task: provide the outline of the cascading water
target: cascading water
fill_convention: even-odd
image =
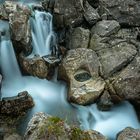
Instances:
[[[39,11],[35,10],[33,13],[32,17],[30,18],[31,28],[32,40],[33,50],[32,54],[37,54],[41,56],[47,55],[51,53],[51,49],[57,48],[56,43],[56,37],[52,29],[52,15],[49,13]]]
[[[140,128],[139,122],[138,122],[136,114],[132,105],[127,102],[122,103],[119,105],[113,107],[110,111],[106,112],[102,112],[97,109],[96,104],[90,105],[91,106],[86,106],[72,105],[68,103],[66,97],[67,91],[66,84],[61,81],[49,81],[40,79],[30,76],[21,76],[20,72],[14,51],[10,39],[5,39],[7,35],[6,34],[1,38],[0,47],[0,64],[2,72],[4,79],[2,83],[2,89],[1,89],[3,97],[15,96],[18,92],[26,90],[30,93],[33,98],[35,103],[35,107],[34,107],[28,112],[23,121],[19,127],[23,132],[30,118],[31,119],[32,115],[39,111],[43,112],[69,120],[79,120],[81,128],[86,129],[91,129],[99,131],[110,138],[115,139],[116,134],[125,127],[130,126],[136,128]],[[50,36],[53,34],[52,27],[52,18],[50,14],[43,12],[35,11],[35,19],[31,19],[32,33],[33,44],[34,50],[32,54],[46,55],[50,53],[49,49],[51,42]],[[3,26],[3,22],[2,25],[0,23],[0,30],[6,30],[8,33],[9,28]],[[44,19],[47,20],[48,21],[44,21]]]

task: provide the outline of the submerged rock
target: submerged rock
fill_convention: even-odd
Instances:
[[[84,105],[96,102],[96,101],[102,93],[104,89],[105,85],[105,84],[104,80],[100,77],[99,76],[99,70],[100,64],[97,56],[95,52],[89,49],[81,48],[77,48],[79,49],[75,49],[68,51],[66,56],[63,60],[61,65],[59,67],[59,78],[67,81],[69,85],[68,97],[69,101],[79,104]]]
[[[28,124],[28,125],[24,138],[26,140],[43,140],[41,139],[50,140],[56,140],[54,139],[61,140],[95,140],[93,139],[100,140],[107,140],[103,135],[98,132],[92,130],[90,131],[83,131],[79,128],[72,126],[70,126],[67,124],[62,120],[56,117],[51,117],[53,116],[46,115],[43,113],[38,113],[36,114],[35,114]]]
[[[119,132],[117,136],[117,140],[140,140],[140,129],[136,129],[129,127],[126,128],[120,132]]]
[[[2,114],[5,115],[16,116],[20,115],[26,111],[28,111],[26,110],[34,106],[34,103],[32,97],[27,93],[29,92],[25,91],[20,93],[16,96],[12,97],[8,97],[2,98],[2,100],[0,102],[0,112],[2,116]]]

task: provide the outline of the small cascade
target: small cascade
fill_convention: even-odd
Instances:
[[[52,51],[55,47],[56,49],[56,37],[54,31],[53,33],[52,22],[52,15],[49,13],[44,12],[35,10],[34,12],[33,10],[33,14],[31,18],[30,19],[31,29],[32,39],[33,53],[31,54],[37,54],[41,56],[42,56],[46,55],[51,54]]]
[[[129,102],[124,102],[115,106],[109,111],[100,111],[97,109],[97,105],[95,104],[86,107],[84,106],[78,106],[76,105],[79,111],[78,116],[81,126],[82,129],[89,130],[95,130],[101,132],[101,133],[109,138],[109,140],[115,140],[117,133],[124,129],[124,128],[129,126],[135,128],[140,128],[140,125],[133,107]]]

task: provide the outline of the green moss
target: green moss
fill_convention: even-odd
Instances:
[[[39,133],[39,137],[43,137],[47,135],[50,136],[52,135],[58,137],[64,135],[65,133],[64,126],[63,128],[64,123],[60,118],[56,117],[49,117],[48,119],[44,121],[42,126],[40,128]]]
[[[84,132],[79,128],[75,127],[74,126],[71,130],[71,140],[80,140],[78,139],[83,140],[91,140],[91,139],[88,133]]]

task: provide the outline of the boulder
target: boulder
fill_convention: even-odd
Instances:
[[[55,27],[60,28],[62,28],[68,26],[76,26],[80,24],[83,20],[83,5],[81,0],[76,0],[78,1],[72,0],[56,0],[54,4],[53,2],[53,8],[51,9],[53,9],[54,19]],[[45,0],[43,5],[46,10],[49,10],[49,7],[52,7],[52,6],[50,6],[51,1],[49,0]]]
[[[2,98],[2,100],[0,102],[1,107],[0,110],[0,114],[3,115],[17,116],[22,114],[30,108],[34,106],[34,103],[32,97],[27,93],[29,92],[25,91],[20,93],[16,96],[12,97],[8,97]]]
[[[129,127],[126,128],[117,134],[117,140],[140,140],[140,129],[136,129]]]
[[[100,62],[101,62],[102,68],[101,75],[105,78],[109,78],[107,77],[111,76],[118,71],[124,68],[124,66],[128,65],[133,59],[136,55],[137,54],[137,50],[135,46],[131,44],[129,44],[126,42],[120,42],[120,43],[116,45],[111,48],[107,48],[100,50],[97,52],[99,57]]]
[[[117,32],[120,28],[120,26],[118,22],[114,20],[104,20],[97,22],[97,24],[96,25],[92,27],[91,32],[92,34],[96,34],[102,37],[109,36]]]
[[[110,110],[110,109],[113,105],[111,97],[108,91],[106,89],[103,94],[100,98],[98,102],[97,101],[97,106],[99,110],[106,111]]]
[[[23,70],[24,72],[25,70],[25,73],[35,76],[39,77],[40,78],[46,78],[48,74],[48,68],[45,62],[41,57],[37,56],[36,57],[30,58],[22,57],[22,59],[20,61],[21,66]]]
[[[100,17],[96,9],[94,9],[86,0],[84,7],[85,13],[84,11],[84,16],[86,20],[91,26],[95,24],[100,18]]]
[[[22,53],[20,56],[20,61],[21,67],[22,67],[24,72],[31,75],[36,76],[43,79],[45,78],[49,79],[48,80],[52,78],[54,74],[56,65],[61,61],[55,56],[51,56],[51,55],[41,57],[39,56],[34,56],[33,58],[29,58],[25,57]]]
[[[1,4],[0,7],[0,19],[4,20],[8,20],[9,22],[11,34],[11,36],[14,46],[17,52],[18,51],[23,51],[27,54],[28,54],[32,51],[31,44],[31,35],[29,22],[29,18],[31,14],[31,11],[28,6],[23,5],[13,1],[5,1],[5,3]]]
[[[58,77],[61,79],[66,80],[69,85],[68,98],[70,102],[73,102],[82,105],[84,105],[96,102],[96,101],[102,93],[104,89],[105,85],[105,84],[104,80],[100,77],[99,76],[99,70],[100,64],[97,56],[95,52],[89,49],[83,48],[79,48],[77,49],[69,50],[67,53],[66,57],[62,60],[62,62],[59,67]]]
[[[95,51],[97,51],[101,50],[105,48],[109,48],[110,45],[106,43],[106,38],[103,38],[96,34],[92,34],[91,37],[89,45],[89,49],[91,49]]]
[[[87,29],[85,29],[81,27],[76,27],[78,28],[75,28],[72,30],[70,36],[69,34],[68,44],[68,48],[72,49],[81,48],[88,48],[90,33],[91,32]]]
[[[98,132],[94,131],[83,131],[79,128],[74,126],[70,126],[64,122],[64,121],[59,118],[50,116],[40,112],[40,113],[35,114],[28,124],[24,138],[26,140],[36,140],[34,139],[40,140],[44,139],[51,140],[56,140],[54,139],[61,140],[95,140],[93,139],[100,140],[107,140],[103,135]]]
[[[123,99],[133,101],[135,103],[136,103],[140,104],[140,57],[138,56],[136,57],[135,57],[133,61],[117,75],[112,78],[116,80],[113,80],[112,83],[113,87],[117,94],[118,95]]]
[[[99,6],[100,8],[100,15],[106,14],[108,17],[108,19],[114,19],[118,21],[121,25],[128,26],[140,26],[140,16],[139,18],[140,10],[140,1],[138,0],[99,0],[100,2]]]

